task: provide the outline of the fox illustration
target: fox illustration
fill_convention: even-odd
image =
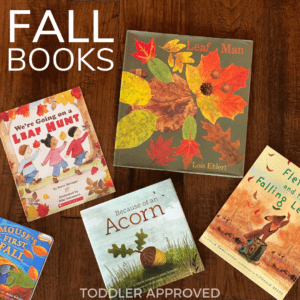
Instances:
[[[262,235],[261,242],[265,242],[267,238],[269,238],[272,234],[276,233],[279,229],[284,227],[284,226],[288,225],[290,217],[290,214],[288,214],[287,219],[286,221],[286,216],[275,216],[277,215],[270,216],[266,216],[265,219],[270,222],[263,227],[263,228],[249,232],[249,233],[244,234],[244,239],[248,240],[261,237]]]

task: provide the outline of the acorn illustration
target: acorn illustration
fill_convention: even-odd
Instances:
[[[153,246],[151,246],[146,248],[141,252],[140,259],[142,264],[145,269],[147,269],[151,267],[153,268],[164,265],[166,262],[166,256],[164,252],[160,250]]]

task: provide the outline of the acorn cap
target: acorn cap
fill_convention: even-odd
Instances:
[[[145,248],[142,252],[140,256],[140,259],[142,264],[145,269],[151,268],[155,260],[156,252],[156,248],[152,246],[149,247]]]

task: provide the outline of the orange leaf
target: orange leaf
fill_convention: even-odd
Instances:
[[[215,126],[206,122],[202,122],[203,128],[208,132],[207,136],[202,137],[211,142],[215,143],[215,146],[211,148],[217,152],[223,155],[218,159],[221,161],[228,161],[228,167],[239,164],[244,159],[244,155],[239,153],[238,150],[240,146],[240,141],[231,142],[231,131],[230,127],[225,133],[221,128],[220,124],[218,122]]]
[[[16,111],[17,113],[16,109],[11,109],[13,110],[10,110],[7,112],[10,119],[15,119],[16,117]]]
[[[32,259],[33,257],[33,253],[32,255],[31,251],[24,249],[23,252],[25,256]]]
[[[168,166],[167,162],[168,163],[177,159],[169,156],[174,152],[175,148],[176,147],[170,147],[172,142],[173,137],[169,139],[164,142],[163,139],[162,135],[160,135],[155,144],[151,138],[150,146],[150,150],[147,149],[148,156],[154,161],[151,163],[156,163],[163,166]]]
[[[155,52],[156,50],[154,40],[154,38],[152,38],[152,40],[147,44],[144,43],[135,39],[135,41],[137,52],[133,53],[132,55],[139,60],[143,62],[141,63],[144,64],[148,62],[148,61],[156,56],[157,56]]]
[[[49,211],[49,206],[46,204],[39,204],[37,210],[38,214],[40,217],[44,217],[48,215]]]
[[[29,117],[30,113],[30,111],[29,104],[26,104],[26,105],[19,107],[16,112],[19,115],[23,115],[23,117]]]
[[[32,265],[29,269],[28,273],[29,277],[35,281],[38,279],[38,272]]]
[[[35,140],[33,144],[33,148],[39,148],[40,146],[40,142],[36,140]]]
[[[251,207],[249,201],[247,201],[247,204],[250,209]]]
[[[182,139],[181,144],[176,150],[174,154],[175,156],[180,155],[182,155],[185,169],[187,169],[188,165],[192,162],[194,156],[196,156],[202,159],[202,156],[198,147],[201,146],[193,140],[183,140]]]
[[[48,252],[47,251],[44,247],[36,245],[32,245],[32,249],[35,254],[39,256],[43,256],[42,257],[46,256]]]
[[[45,105],[39,104],[37,108],[37,115],[42,116],[46,113],[48,112],[47,107],[47,105]]]

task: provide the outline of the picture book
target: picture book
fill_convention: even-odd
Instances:
[[[120,95],[119,114],[116,135],[114,161],[114,166],[161,170],[232,177],[243,177],[250,84],[253,41],[214,38],[132,31],[127,31]]]
[[[169,179],[164,181],[81,211],[82,218],[107,289],[113,299],[123,299],[125,295],[136,289],[142,293],[199,272],[204,270],[203,265],[177,195],[171,180]]]
[[[18,191],[24,211],[29,222],[37,219],[75,206],[111,193],[115,191],[98,139],[91,120],[80,88],[78,87],[32,103],[9,110],[0,114],[0,135]]]
[[[47,235],[7,220],[0,218],[0,298],[10,300],[29,300],[31,299],[50,250],[53,243],[53,238]]]
[[[300,169],[271,148],[267,146],[243,179],[201,237],[200,241],[277,299],[283,299],[300,275],[300,221],[299,217],[300,207]]]

